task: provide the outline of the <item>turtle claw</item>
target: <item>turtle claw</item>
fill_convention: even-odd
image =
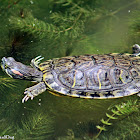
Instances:
[[[26,94],[22,100],[22,104],[23,103],[29,99],[29,98]]]
[[[34,97],[31,92],[28,91],[28,89],[24,89],[27,90],[23,93],[26,94],[22,100],[22,103],[26,102],[26,100],[27,102],[30,97],[32,101]]]
[[[44,59],[44,57],[38,56],[37,57],[31,60],[31,66],[37,68],[39,68],[39,66],[38,66],[40,62],[40,61]]]

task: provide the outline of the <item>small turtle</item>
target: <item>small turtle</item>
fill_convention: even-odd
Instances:
[[[87,98],[98,99],[117,98],[131,95],[140,92],[140,57],[139,59],[140,51],[140,46],[136,44],[133,46],[134,54],[117,54],[117,53],[102,55],[86,55],[63,57],[45,61],[46,62],[40,63],[43,58],[39,56],[31,60],[31,66],[27,66],[21,63],[16,61],[11,57],[5,58],[4,56],[2,59],[2,69],[11,77],[17,79],[22,79],[39,82],[37,84],[28,88],[26,88],[24,94],[26,94],[22,101],[23,103],[30,98],[32,99],[36,96],[47,90],[56,95],[67,95],[73,97]]]

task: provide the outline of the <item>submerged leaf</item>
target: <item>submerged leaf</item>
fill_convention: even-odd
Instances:
[[[112,123],[110,123],[107,121],[103,119],[101,119],[101,122],[106,125],[112,125]]]
[[[110,115],[107,113],[106,112],[106,116],[111,119],[118,119],[112,115]]]
[[[123,114],[119,113],[119,111],[112,109],[111,111],[115,114],[119,116]]]
[[[101,130],[106,131],[106,128],[103,126],[104,127],[97,125],[96,127]]]

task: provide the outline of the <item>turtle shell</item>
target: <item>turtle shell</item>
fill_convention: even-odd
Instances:
[[[49,60],[40,64],[39,67],[40,69],[43,73],[43,80],[50,89],[52,91],[56,92],[56,93],[70,96],[74,97],[87,98],[95,98],[99,99],[112,98],[117,98],[125,96],[128,96],[139,92],[140,90],[140,58],[138,57],[134,57],[133,55],[129,54],[109,54],[107,55],[84,55],[68,57],[61,57],[63,58]]]

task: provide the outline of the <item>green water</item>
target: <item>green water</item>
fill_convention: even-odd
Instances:
[[[51,0],[46,1],[44,0],[37,1],[37,0],[26,1],[20,0],[18,1],[0,0],[0,58],[10,56],[14,57],[16,60],[28,65],[30,64],[31,59],[39,55],[43,56],[44,60],[72,55],[93,54],[102,54],[115,52],[118,53],[132,53],[132,44],[140,44],[140,27],[139,29],[140,21],[140,0],[106,0],[108,1],[100,0],[91,1],[89,0],[82,0],[78,2],[75,0],[57,0],[59,1]],[[102,100],[95,100],[81,99],[66,97],[61,97],[55,96],[46,91],[40,95],[29,101],[23,104],[21,102],[25,88],[32,86],[34,83],[27,81],[16,80],[9,78],[0,68],[0,136],[8,135],[15,138],[17,140],[68,140],[92,140],[99,133],[95,126],[103,123],[99,121],[103,118],[107,120],[106,113],[110,113],[108,108],[120,103],[138,99],[140,98],[136,96],[126,97],[120,99]],[[131,114],[130,116],[122,116],[118,119],[112,122],[114,124],[108,127],[107,125],[108,131],[102,132],[98,139],[103,140],[114,139],[118,140],[127,139],[133,140],[139,138],[139,127],[140,123],[139,112]],[[55,12],[57,16],[51,17]],[[132,127],[138,129],[131,131]],[[44,26],[48,24],[54,26]],[[124,124],[128,128],[123,128]],[[122,130],[119,129],[121,126]]]

